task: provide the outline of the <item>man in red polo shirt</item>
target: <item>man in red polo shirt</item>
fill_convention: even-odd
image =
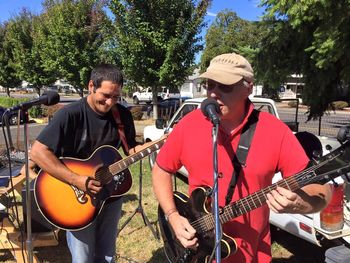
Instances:
[[[153,187],[157,198],[177,238],[185,248],[194,248],[199,245],[195,230],[186,219],[179,214],[174,201],[171,175],[183,166],[187,169],[189,176],[189,193],[202,185],[213,187],[212,124],[199,109],[185,116],[176,126],[169,136],[165,144],[160,151],[153,169]],[[252,93],[253,81],[253,71],[248,61],[237,53],[217,55],[211,62],[206,72],[199,77],[207,79],[207,97],[215,99],[220,108],[220,124],[218,134],[218,172],[219,206],[223,208],[234,169],[232,161],[235,154],[243,128],[254,108],[248,97]],[[236,183],[233,195],[229,200],[233,202],[271,185],[274,174],[279,171],[286,177],[290,176],[304,169],[308,162],[308,158],[295,136],[285,124],[270,114],[260,111],[246,160],[246,165],[242,166],[239,175],[236,175]],[[271,262],[271,245],[269,225],[269,209],[279,213],[313,213],[325,207],[330,198],[331,192],[330,188],[325,185],[311,184],[294,193],[287,189],[279,187],[266,195],[267,199],[267,204],[233,219],[222,226],[223,232],[233,238],[237,246],[237,251],[221,262]]]

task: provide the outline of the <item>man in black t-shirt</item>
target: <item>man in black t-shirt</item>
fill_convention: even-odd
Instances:
[[[104,145],[109,145],[118,148],[122,145],[126,150],[120,138],[117,124],[112,112],[112,107],[116,107],[121,122],[124,127],[125,138],[130,152],[134,153],[137,144],[135,140],[135,129],[131,113],[128,109],[116,103],[120,95],[123,84],[123,77],[120,71],[113,65],[104,64],[97,67],[92,71],[90,80],[88,84],[89,95],[85,98],[66,106],[56,113],[53,119],[40,134],[31,149],[30,158],[44,171],[52,176],[93,196],[99,193],[102,188],[101,182],[88,175],[79,175],[73,172],[60,161],[57,157],[70,157],[84,159],[90,157],[97,148]],[[115,248],[118,221],[120,217],[122,202],[121,198],[115,198],[104,205],[102,210],[91,225],[81,230],[75,231],[67,231],[67,241],[72,257],[72,262],[114,262]]]

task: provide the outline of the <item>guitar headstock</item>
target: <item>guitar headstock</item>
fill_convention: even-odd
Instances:
[[[336,149],[332,151],[328,154],[324,156],[314,160],[310,162],[309,167],[305,169],[305,170],[298,174],[297,179],[299,181],[304,185],[312,183],[318,183],[323,184],[327,182],[335,179],[336,177],[343,176],[347,178],[350,182],[350,175],[349,177],[350,169],[350,141],[348,140]]]

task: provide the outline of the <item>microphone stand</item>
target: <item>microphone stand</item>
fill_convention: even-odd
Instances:
[[[221,225],[219,215],[218,193],[218,166],[217,145],[217,138],[219,126],[219,124],[215,124],[212,129],[213,149],[213,182],[214,182],[212,195],[213,195],[214,204],[212,208],[212,211],[214,215],[215,229],[215,247],[216,261],[217,263],[221,263],[221,245],[220,247],[221,239]]]
[[[27,238],[26,242],[27,254],[27,259],[29,263],[33,263],[33,248],[32,239],[31,218],[31,202],[30,187],[29,166],[29,158],[28,143],[29,145],[28,136],[28,113],[27,109],[24,109],[23,112],[24,137],[25,157],[25,168],[26,190],[26,210]]]

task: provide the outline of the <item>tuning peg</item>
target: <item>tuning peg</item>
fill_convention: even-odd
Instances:
[[[338,187],[339,185],[334,179],[333,177],[331,180],[333,183],[334,187]]]
[[[350,183],[350,179],[349,175],[350,173],[346,172],[347,173],[343,173],[341,176],[343,179],[344,180],[348,182],[349,183]]]
[[[322,152],[318,150],[314,150],[312,153],[312,156],[315,158],[312,158],[316,161],[315,159],[320,159],[318,158],[322,157]]]
[[[328,143],[325,147],[327,151],[328,150],[330,153],[332,149],[332,145],[331,147]]]
[[[345,141],[350,139],[350,126],[344,126],[340,128],[337,135],[337,139],[340,143],[345,142]]]

